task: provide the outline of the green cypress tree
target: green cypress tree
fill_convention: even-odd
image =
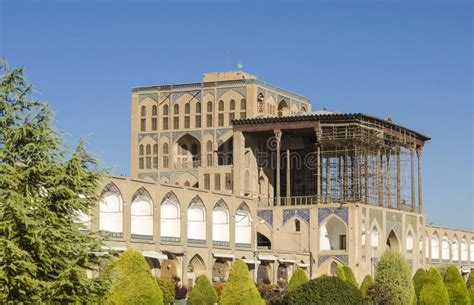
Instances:
[[[443,283],[442,277],[439,272],[436,268],[431,267],[428,271],[426,277],[425,282],[421,290],[420,295],[418,299],[418,304],[423,305],[449,305],[449,295],[447,290]]]
[[[365,300],[366,297],[367,291],[367,290],[374,282],[372,276],[369,274],[364,277],[364,278],[359,289],[361,292]]]
[[[105,304],[149,305],[163,305],[163,298],[161,290],[157,282],[151,275],[148,264],[142,254],[139,251],[129,248],[121,254],[119,258],[112,267],[113,281],[112,289],[106,298]]]
[[[220,300],[220,305],[233,305],[254,304],[256,305],[261,304],[265,304],[265,302],[261,297],[257,289],[250,276],[249,271],[245,263],[241,259],[234,262],[231,268],[227,282],[225,283],[223,291]]]
[[[458,269],[453,265],[448,266],[444,276],[444,283],[449,295],[450,305],[471,305],[471,301],[469,297],[467,288],[461,274]]]
[[[467,285],[468,293],[471,301],[474,305],[474,273],[471,269],[468,280]]]
[[[190,293],[189,297],[186,304],[193,305],[212,305],[218,302],[218,296],[216,292],[210,282],[206,275],[201,275],[197,278],[195,286],[192,289]]]
[[[341,268],[343,268],[345,277],[347,282],[351,283],[353,285],[357,288],[358,286],[358,284],[355,276],[352,270],[349,266],[345,265]]]
[[[300,285],[304,284],[309,281],[308,277],[306,273],[303,269],[298,267],[293,274],[288,284],[288,289],[287,287],[288,292],[292,291],[299,287]]]
[[[411,271],[407,261],[400,253],[389,249],[387,249],[383,254],[377,267],[375,278],[375,282],[386,284],[390,287],[392,295],[391,304],[398,305],[398,304],[402,305],[411,304],[413,300],[414,289],[411,276]]]
[[[419,268],[416,272],[413,278],[413,282],[415,291],[415,294],[418,300],[422,288],[425,282],[427,275],[427,273],[425,269],[421,268]]]
[[[77,219],[80,213],[88,213],[98,201],[97,185],[101,175],[96,171],[97,161],[85,150],[82,141],[72,152],[68,152],[63,143],[59,132],[51,126],[52,114],[48,104],[31,99],[32,87],[26,79],[23,68],[9,69],[4,61],[1,67],[0,92],[0,264],[0,302],[15,303],[43,303],[50,302],[63,303],[86,302],[97,297],[103,287],[100,281],[88,280],[86,270],[96,270],[102,258],[94,254],[100,252],[101,242],[97,236],[87,232],[86,227]]]
[[[339,265],[337,268],[337,277],[344,281],[346,281],[346,277],[344,269],[342,265]]]

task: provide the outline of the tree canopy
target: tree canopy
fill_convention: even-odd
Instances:
[[[224,286],[220,300],[220,304],[225,305],[233,305],[256,304],[256,305],[265,303],[252,280],[250,276],[248,268],[245,263],[241,260],[236,260],[233,264],[230,271],[228,279]]]
[[[297,268],[293,274],[288,284],[288,286],[287,290],[290,291],[294,290],[300,286],[300,285],[305,284],[309,280],[307,275],[305,271],[301,268]]]
[[[218,302],[218,297],[217,293],[214,289],[206,275],[201,275],[197,278],[195,286],[192,289],[187,300],[187,304],[192,305],[212,305]]]
[[[455,265],[450,265],[447,269],[444,276],[444,283],[449,295],[450,304],[455,305],[471,305],[471,301],[469,297],[467,288],[461,274]]]
[[[426,277],[425,282],[421,290],[420,295],[418,299],[418,304],[423,305],[449,305],[449,295],[447,290],[443,283],[442,277],[439,272],[436,268],[431,267],[428,271]]]

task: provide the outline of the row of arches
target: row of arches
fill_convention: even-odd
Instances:
[[[154,226],[153,215],[153,202],[149,193],[142,187],[132,196],[130,227],[132,238],[145,239],[153,239]],[[113,184],[107,186],[102,193],[99,209],[99,229],[116,236],[123,234],[123,200],[119,191]],[[164,241],[176,242],[181,240],[181,205],[176,195],[171,190],[163,198],[160,205],[160,238]],[[196,196],[190,202],[187,209],[187,238],[189,242],[205,243],[207,239],[206,207],[200,197]],[[211,215],[212,237],[213,243],[224,245],[229,245],[230,239],[230,214],[228,206],[224,200],[220,199],[213,207]],[[235,243],[240,244],[251,244],[251,211],[244,201],[238,208],[235,215]]]
[[[459,261],[467,262],[468,260],[474,261],[474,238],[471,239],[470,244],[466,237],[463,237],[460,241],[456,235],[451,239],[445,233],[440,240],[438,233],[434,232],[431,236],[431,238],[426,237],[426,258]]]
[[[259,93],[257,97],[257,108],[259,113],[265,113],[273,115],[282,116],[290,115],[291,114],[295,114],[299,112],[307,112],[307,107],[303,104],[299,110],[298,107],[295,103],[290,107],[288,102],[284,99],[280,100],[277,106],[274,99],[270,96],[266,99],[263,93]]]

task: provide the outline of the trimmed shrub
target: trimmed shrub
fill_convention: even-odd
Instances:
[[[225,283],[223,291],[220,300],[220,305],[225,305],[254,304],[256,305],[261,304],[265,304],[265,302],[260,296],[260,294],[252,280],[249,273],[247,265],[242,260],[238,260],[232,265],[227,282]]]
[[[339,265],[337,268],[337,277],[343,281],[346,281],[346,278],[344,270],[342,265]]]
[[[355,276],[352,270],[349,266],[345,265],[341,268],[344,270],[344,274],[347,282],[351,283],[352,284],[357,288],[358,286],[358,284]]]
[[[407,261],[401,254],[390,249],[387,249],[381,257],[376,271],[375,282],[386,284],[390,287],[392,295],[391,305],[402,305],[411,304],[413,301],[414,289],[411,276],[411,271]]]
[[[421,268],[419,268],[416,272],[413,278],[413,283],[416,297],[418,299],[422,288],[425,282],[427,275],[427,273],[425,269]]]
[[[444,284],[448,292],[450,304],[455,305],[471,305],[471,301],[468,294],[468,291],[461,274],[458,269],[453,265],[449,265],[444,276]]]
[[[421,290],[419,299],[418,300],[418,304],[423,305],[449,305],[449,295],[444,285],[440,274],[437,269],[432,267],[428,270],[424,285]]]
[[[373,279],[371,275],[366,275],[363,280],[361,285],[359,289],[360,290],[363,297],[365,298],[367,293],[367,289],[374,283]]]
[[[130,248],[121,254],[119,258],[115,263],[112,270],[113,276],[113,281],[112,288],[106,299],[106,304],[151,305],[163,305],[163,299],[162,294],[157,282],[150,273],[149,266],[140,252]]]
[[[159,286],[161,290],[163,297],[163,303],[166,305],[173,304],[175,299],[175,282],[172,278],[168,277],[161,277],[156,279]]]
[[[222,294],[222,292],[224,288],[224,283],[218,282],[220,283],[213,283],[213,287],[216,292],[218,296],[219,299]]]
[[[187,304],[192,305],[212,305],[218,301],[218,296],[216,292],[210,282],[206,275],[200,275],[197,279],[194,287],[192,288],[187,301]]]
[[[304,284],[309,281],[308,277],[305,271],[301,268],[297,268],[293,274],[288,284],[287,292],[288,291],[292,291],[299,287],[300,285]]]
[[[474,271],[471,270],[468,280],[467,285],[468,293],[471,301],[474,305]]]
[[[268,305],[282,305],[285,293],[285,290],[281,289],[276,285],[267,285],[263,284],[258,286],[258,292],[259,290],[261,297],[266,301],[264,302]]]
[[[308,281],[308,282],[300,286],[295,290],[287,294],[284,299],[284,303],[288,305],[313,304],[327,304],[350,305],[360,305],[364,304],[364,300],[359,290],[351,284],[342,280],[338,277],[326,276],[322,276],[322,277]]]
[[[375,282],[367,288],[366,300],[367,300],[371,303],[369,304],[386,305],[391,304],[392,300],[392,296],[391,289],[387,284]]]

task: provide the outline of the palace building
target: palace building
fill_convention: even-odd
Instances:
[[[132,89],[131,138],[131,177],[107,177],[100,185],[101,203],[86,220],[92,228],[108,234],[107,248],[111,251],[122,251],[130,246],[143,252],[155,276],[177,276],[190,286],[199,274],[207,274],[214,282],[225,281],[233,261],[243,258],[256,282],[285,285],[296,267],[301,267],[312,277],[324,274],[335,274],[338,265],[345,264],[351,266],[359,282],[367,274],[373,274],[379,257],[387,247],[403,252],[414,272],[417,268],[440,264],[456,264],[464,274],[474,268],[474,232],[444,228],[427,225],[423,214],[422,169],[423,148],[429,137],[394,122],[359,113],[338,113],[325,110],[311,111],[311,101],[305,97],[259,80],[253,75],[239,71],[205,73],[201,82],[196,83],[137,87]]]

